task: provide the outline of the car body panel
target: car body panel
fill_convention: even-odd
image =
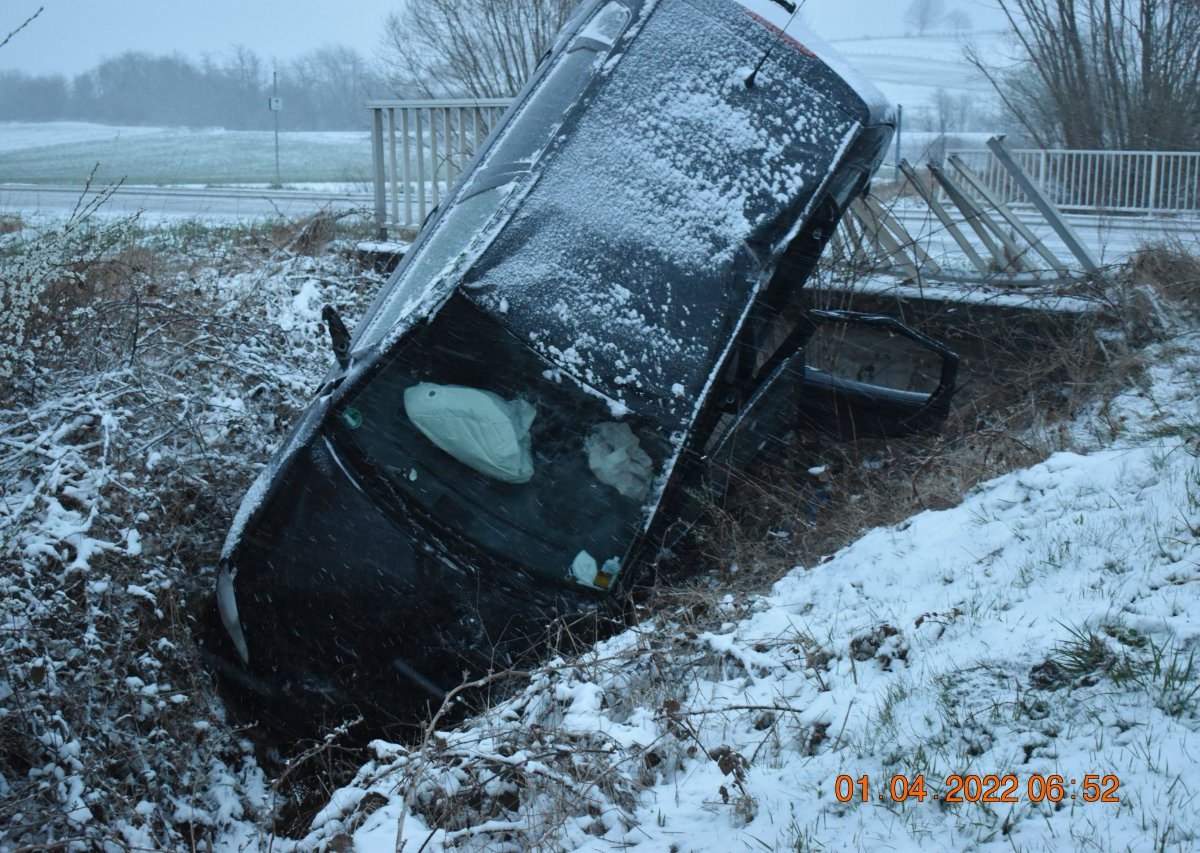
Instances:
[[[246,497],[226,541],[217,600],[225,631],[209,655],[230,683],[270,704],[330,712],[355,705],[410,724],[426,715],[468,674],[514,666],[536,654],[554,625],[605,612],[695,508],[690,505],[713,455],[736,460],[734,435],[785,430],[807,383],[837,396],[839,384],[805,372],[804,349],[810,327],[796,297],[847,203],[864,188],[891,136],[890,113],[874,89],[832,69],[838,62],[774,0],[597,0],[581,5],[539,69],[391,278],[308,411]],[[931,395],[889,396],[900,424],[934,411]]]

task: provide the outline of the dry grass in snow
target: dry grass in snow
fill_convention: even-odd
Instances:
[[[187,227],[142,233],[134,220],[95,221],[87,208],[64,222],[25,231],[0,249],[6,313],[0,348],[12,356],[5,363],[0,421],[0,717],[0,849],[189,849],[213,844],[217,833],[236,821],[261,822],[266,785],[245,744],[229,726],[201,665],[195,643],[196,611],[213,584],[212,567],[239,496],[330,363],[318,316],[325,300],[360,310],[379,280],[333,252],[314,258],[286,248],[295,229],[217,232]]]

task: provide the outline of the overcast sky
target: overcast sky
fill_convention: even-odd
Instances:
[[[371,57],[374,53],[383,16],[397,7],[396,0],[181,0],[0,0],[0,39],[42,5],[44,12],[0,51],[0,69],[19,69],[34,73],[62,73],[71,75],[90,69],[106,57],[134,49],[163,55],[178,52],[195,59],[206,53],[221,54],[237,43],[248,47],[265,58],[286,61],[327,44],[352,45]]]
[[[266,59],[286,61],[327,44],[353,45],[368,56],[374,56],[383,16],[399,6],[398,0],[157,0],[0,0],[0,39],[43,5],[41,16],[0,50],[0,69],[18,69],[37,74],[62,73],[69,76],[90,69],[106,57],[134,49],[163,55],[178,52],[195,59],[207,53],[219,55],[235,44],[247,46]],[[904,33],[903,14],[911,0],[809,0],[802,9],[811,27],[827,39],[880,35],[898,35]],[[995,28],[1002,23],[990,0],[945,0],[945,8],[966,11],[976,28]]]

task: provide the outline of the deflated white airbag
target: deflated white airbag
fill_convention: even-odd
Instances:
[[[494,393],[470,387],[422,382],[404,391],[404,404],[408,416],[417,429],[438,447],[472,469],[503,482],[518,484],[529,482],[534,473],[529,429],[537,413],[533,405],[524,400],[506,401]]]
[[[604,422],[595,426],[585,439],[584,444],[590,470],[601,482],[614,488],[625,497],[641,501],[647,496],[653,477],[653,464],[651,458],[640,446],[640,442],[626,423]]]

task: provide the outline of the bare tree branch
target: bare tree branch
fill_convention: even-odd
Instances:
[[[9,41],[33,21],[44,11],[44,7],[39,7],[36,11],[15,29],[8,34],[0,43],[0,48],[4,47]]]
[[[511,96],[521,87],[574,7],[574,0],[406,0],[404,7],[386,18],[379,56],[389,72],[389,80],[400,95],[424,97],[449,96],[482,98]]]
[[[1017,70],[1002,74],[984,66],[977,57],[967,56],[995,87],[1010,115],[1043,145],[1050,141],[1071,148],[1096,149],[1103,148],[1191,150],[1200,134],[1200,4],[1192,0],[999,0],[1024,61]]]

